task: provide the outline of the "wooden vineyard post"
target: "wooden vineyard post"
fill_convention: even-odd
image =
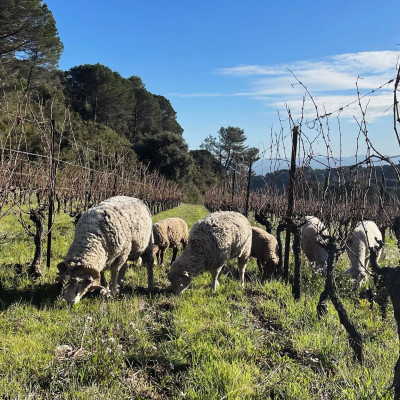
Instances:
[[[246,197],[245,209],[245,213],[246,219],[248,216],[249,203],[250,189],[251,180],[252,166],[252,161],[250,157],[249,164],[249,169],[247,186]]]
[[[294,208],[294,190],[295,182],[296,164],[297,146],[299,133],[297,125],[293,127],[292,134],[293,132],[292,141],[291,166],[290,171],[288,191],[288,207],[286,217],[288,223],[291,218],[293,214]],[[287,228],[286,231],[285,246],[285,250],[283,270],[283,277],[287,283],[288,282],[289,274],[289,263],[290,241],[290,229]]]
[[[56,169],[54,156],[55,144],[55,121],[54,118],[51,122],[51,137],[49,161],[49,175],[50,180],[49,201],[48,229],[47,246],[47,256],[46,265],[49,270],[50,267],[51,254],[52,238],[52,230],[54,210],[54,204],[56,181]]]

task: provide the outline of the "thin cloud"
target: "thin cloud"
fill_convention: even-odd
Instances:
[[[228,96],[220,93],[169,93],[168,96],[173,97],[187,98],[206,97],[219,97]]]
[[[281,66],[274,67],[255,65],[240,65],[236,67],[226,68],[222,68],[215,71],[217,74],[235,76],[251,76],[258,75],[256,76],[263,75],[277,75],[285,73]]]
[[[252,65],[242,64],[236,67],[222,68],[214,71],[222,75],[239,76],[283,75],[287,75],[287,68],[295,72],[325,69],[329,71],[348,72],[356,76],[362,73],[372,74],[377,73],[387,72],[394,69],[399,59],[399,53],[394,51],[377,51],[371,52],[350,53],[326,57],[319,60],[306,60],[272,66]]]
[[[372,120],[388,114],[387,111],[393,103],[393,85],[387,85],[378,90],[374,91],[395,77],[400,53],[392,51],[377,51],[336,55],[317,60],[295,62],[288,65],[274,65],[270,66],[254,65],[241,65],[230,68],[223,68],[215,71],[222,75],[245,79],[249,87],[248,91],[235,93],[236,96],[243,96],[264,102],[267,107],[280,108],[288,106],[294,111],[303,112],[306,117],[315,116],[315,107],[312,101],[307,96],[306,89],[312,95],[320,114],[330,113],[340,110],[341,117],[354,119],[360,112],[360,108],[357,102],[348,107],[348,105],[357,99],[357,87],[361,97],[370,92],[371,94],[362,100],[362,108],[368,110],[368,119]],[[303,98],[307,99],[303,108]]]

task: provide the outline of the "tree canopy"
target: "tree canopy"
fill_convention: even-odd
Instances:
[[[176,181],[182,179],[188,174],[190,165],[192,164],[192,159],[188,152],[188,147],[180,134],[168,132],[160,132],[156,134],[141,134],[137,135],[134,141],[133,148],[141,161],[149,164],[150,169],[158,169],[162,174],[168,178]]]
[[[158,169],[163,175],[192,189],[196,186],[199,194],[210,184],[214,184],[224,174],[224,170],[212,154],[205,150],[189,153],[177,115],[170,101],[165,97],[147,90],[141,78],[135,75],[126,78],[101,63],[78,65],[66,71],[58,71],[58,64],[63,48],[53,15],[42,0],[0,0],[0,82],[7,105],[7,114],[0,115],[0,138],[8,133],[7,125],[13,121],[12,114],[20,118],[19,101],[23,98],[46,126],[51,119],[64,124],[60,150],[66,161],[73,155],[72,147],[77,146],[95,156],[96,152],[120,151],[149,165],[149,169]],[[41,135],[25,120],[23,128],[27,138],[20,149],[44,155],[44,145]],[[224,140],[233,140],[235,154],[240,152],[240,129],[229,127],[227,136]],[[221,155],[227,170],[232,162],[229,150]]]
[[[0,0],[0,62],[3,67],[9,73],[17,68],[21,66],[28,72],[25,74],[26,82],[26,90],[30,89],[32,79],[37,69],[42,70],[53,71],[57,68],[59,59],[63,50],[63,45],[58,35],[55,21],[51,12],[46,5],[39,0]]]
[[[200,148],[207,150],[217,158],[225,171],[232,169],[242,162],[246,152],[247,147],[244,143],[247,139],[242,128],[228,126],[227,128],[223,127],[219,129],[217,137],[210,135],[205,139]]]

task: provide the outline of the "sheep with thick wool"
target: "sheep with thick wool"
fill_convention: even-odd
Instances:
[[[378,227],[373,221],[366,220],[358,223],[348,237],[346,242],[347,252],[351,265],[351,266],[345,273],[350,274],[353,279],[357,280],[360,285],[367,275],[367,268],[369,264],[370,256],[370,252],[369,248],[378,246],[382,239],[382,234]],[[381,254],[381,249],[377,254],[377,261]]]
[[[103,201],[83,214],[76,225],[74,238],[65,258],[58,266],[60,275],[58,279],[64,281],[64,298],[69,304],[77,304],[84,294],[97,288],[106,289],[99,284],[101,278],[103,286],[105,281],[103,273],[105,269],[111,269],[111,278],[110,289],[111,293],[116,293],[120,284],[124,277],[127,260],[133,261],[141,257],[147,267],[148,281],[148,289],[152,290],[154,286],[153,279],[153,266],[154,262],[153,253],[152,219],[149,209],[140,199],[124,196],[116,196]]]
[[[328,257],[328,253],[326,249],[327,241],[328,231],[322,222],[316,216],[304,216],[304,224],[301,229],[301,244],[303,251],[307,258],[313,265],[312,270],[315,271],[326,269]]]
[[[237,257],[241,282],[244,286],[244,274],[251,251],[252,233],[251,227],[246,217],[239,213],[230,211],[220,211],[209,215],[194,224],[189,234],[188,245],[178,258],[174,261],[168,274],[168,278],[171,283],[171,288],[174,293],[180,293],[184,291],[190,283],[192,278],[204,271],[210,271],[213,278],[212,285],[212,290],[216,290],[219,285],[218,278],[221,271],[226,262],[231,259]]]
[[[271,234],[260,228],[256,227],[252,227],[252,238],[251,257],[257,258],[257,263],[259,270],[262,275],[262,279],[265,280],[269,276],[276,275],[277,271],[276,271],[279,260],[278,251],[278,243],[275,237]]]
[[[170,217],[153,224],[154,248],[153,254],[156,255],[159,266],[163,264],[164,254],[167,248],[173,248],[173,253],[171,263],[175,260],[178,252],[179,245],[182,244],[184,250],[188,241],[188,225],[183,219]]]

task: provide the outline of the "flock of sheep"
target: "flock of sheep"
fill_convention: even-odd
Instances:
[[[77,304],[84,294],[99,289],[104,293],[116,294],[123,284],[127,261],[137,261],[141,258],[142,263],[146,265],[149,291],[154,290],[153,268],[155,256],[162,266],[165,249],[173,248],[172,265],[167,275],[174,293],[180,293],[188,287],[193,277],[204,271],[210,271],[213,279],[212,286],[213,291],[219,286],[218,277],[225,263],[232,258],[237,258],[241,282],[244,286],[244,275],[249,257],[255,257],[263,279],[276,273],[276,269],[279,261],[277,253],[278,247],[276,238],[260,228],[252,227],[246,217],[239,213],[230,211],[215,212],[196,222],[189,233],[187,223],[179,218],[168,218],[158,223],[153,224],[150,212],[146,205],[138,199],[125,196],[116,196],[102,202],[84,213],[76,225],[74,239],[63,262],[58,265],[59,275],[57,280],[63,283],[63,296],[70,305]],[[369,247],[375,246],[382,238],[378,228],[373,221],[361,221],[348,238],[347,245],[351,267],[346,272],[359,281],[365,278],[369,257]],[[326,268],[328,255],[324,245],[324,237],[328,232],[320,220],[315,217],[307,216],[304,221],[301,236],[302,248],[308,259],[315,264],[314,270]],[[103,274],[106,269],[111,270],[111,281],[109,287]],[[184,249],[180,256],[176,258],[180,243]]]

